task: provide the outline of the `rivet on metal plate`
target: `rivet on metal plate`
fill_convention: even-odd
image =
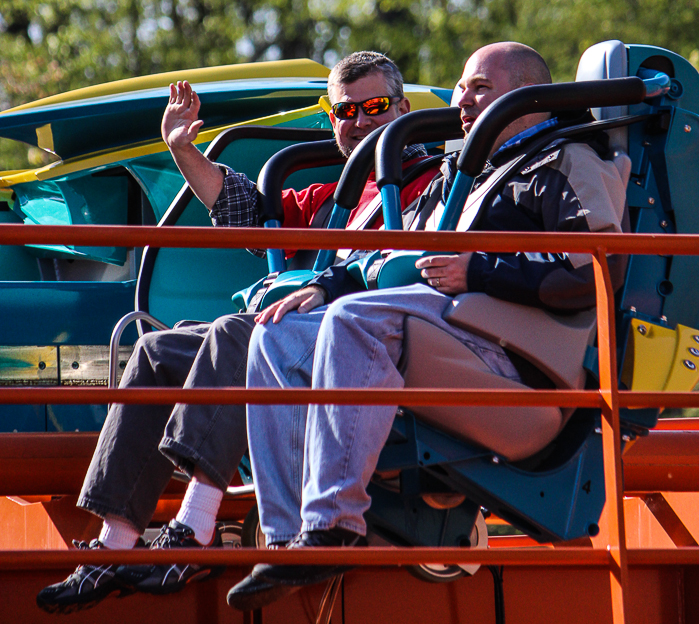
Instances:
[[[639,325],[637,329],[638,332],[642,335],[646,335],[647,331],[647,329],[645,325]]]
[[[696,368],[696,366],[692,361],[688,360],[684,359],[686,360],[683,360],[683,363],[686,368],[690,370],[695,370]]]
[[[696,357],[699,357],[699,349],[693,347],[689,347],[688,350],[690,354]]]

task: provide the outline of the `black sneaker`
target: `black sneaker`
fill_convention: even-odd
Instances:
[[[256,564],[251,573],[229,591],[227,597],[229,606],[242,611],[249,611],[261,608],[277,600],[298,591],[301,587],[326,581],[353,568],[353,566],[343,565],[292,565]],[[288,544],[288,549],[315,547],[350,547],[364,544],[364,538],[353,532],[337,527],[330,530],[303,532]]]
[[[49,586],[40,591],[36,599],[38,606],[46,612],[66,614],[92,607],[110,595],[117,594],[120,598],[134,592],[115,577],[116,565],[95,566],[91,565],[81,565],[69,576],[62,582]],[[99,549],[106,548],[96,538],[89,542],[73,540],[74,546],[79,549]]]
[[[214,578],[224,572],[226,566],[203,566],[191,564],[162,564],[160,565],[123,565],[118,567],[115,572],[116,576],[121,583],[141,592],[153,594],[167,594],[179,591],[187,584],[191,582]],[[194,539],[194,531],[185,525],[172,519],[169,525],[162,526],[160,535],[151,543],[151,549],[170,548],[199,548],[222,547],[222,541],[218,528],[214,528],[214,537],[212,543],[207,546],[203,546]]]

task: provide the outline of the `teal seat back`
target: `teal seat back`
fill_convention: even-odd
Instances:
[[[678,55],[660,48],[644,45],[625,45],[619,41],[609,41],[592,46],[581,58],[577,79],[613,78],[638,75],[643,68],[663,72],[672,78],[672,87],[667,95],[621,110],[594,110],[600,120],[627,114],[653,114],[650,119],[613,132],[611,141],[628,153],[632,161],[631,177],[627,193],[632,231],[646,234],[699,233],[699,213],[696,209],[696,199],[699,193],[699,75],[689,62]],[[699,276],[699,258],[635,255],[630,258],[625,285],[619,299],[619,309],[626,318],[634,316],[674,326],[679,323],[695,327],[699,325],[699,294],[696,287]]]

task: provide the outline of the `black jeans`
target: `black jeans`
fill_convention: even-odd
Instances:
[[[176,467],[191,475],[196,465],[223,490],[228,486],[247,447],[245,405],[128,405],[114,404],[109,411],[79,497],[78,506],[102,517],[109,514],[129,520],[140,531],[144,531],[151,519],[158,501]],[[252,313],[223,316],[212,323],[182,322],[172,330],[148,333],[139,339],[124,372],[120,387],[208,387],[245,386],[248,345],[254,322]]]

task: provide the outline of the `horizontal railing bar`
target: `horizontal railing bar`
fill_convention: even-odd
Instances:
[[[169,564],[185,562],[200,565],[250,566],[259,563],[298,565],[316,564],[321,565],[342,564],[362,566],[411,565],[434,563],[449,565],[481,563],[485,565],[577,567],[608,567],[612,560],[607,549],[564,547],[554,549],[545,547],[523,548],[468,549],[442,547],[376,548],[323,548],[280,550],[271,550],[250,548],[230,549],[167,549],[145,550],[139,549],[108,551],[102,550],[54,550],[0,551],[0,570],[26,570],[71,568],[81,564],[99,565],[112,564]],[[681,565],[699,565],[699,547],[685,547],[676,549],[628,549],[629,566]]]
[[[619,403],[621,407],[635,408],[652,407],[674,408],[683,407],[699,407],[699,393],[695,392],[647,392],[619,391]]]
[[[699,565],[699,547],[683,547],[674,549],[654,549],[632,548],[627,550],[627,553],[629,565],[636,566],[679,565]]]
[[[409,406],[506,405],[575,407],[601,407],[602,398],[598,390],[524,390],[435,388],[409,389],[283,389],[203,388],[189,389],[150,387],[128,388],[67,387],[0,387],[0,404],[94,404],[111,403],[134,404],[171,404],[178,403],[208,405],[215,404],[252,404],[265,405],[276,404],[399,405]],[[620,391],[619,396],[620,407],[699,407],[699,392],[642,392]]]
[[[611,253],[663,254],[699,255],[699,235],[655,234],[490,232],[428,232],[320,230],[285,228],[230,228],[158,226],[93,226],[79,225],[61,226],[0,224],[0,244],[60,244],[102,246],[136,246],[222,248],[327,248],[396,249],[507,252],[522,251],[588,253],[600,247]]]
[[[184,389],[151,387],[113,389],[88,387],[0,387],[0,404],[96,404],[109,403],[138,404],[171,404],[178,403],[208,405],[215,404],[252,404],[267,405],[272,404],[403,405],[407,406],[448,405],[509,405],[576,407],[600,407],[603,399],[597,390],[584,391],[570,390],[555,391],[533,390],[417,389],[277,389],[211,388]]]
[[[661,418],[654,429],[660,431],[699,431],[699,418],[690,417],[684,418]]]
[[[611,560],[608,552],[604,549],[574,547],[553,549],[544,547],[526,548],[471,549],[435,547],[421,547],[399,548],[374,547],[370,548],[325,548],[274,550],[249,548],[231,549],[167,549],[145,550],[137,549],[113,551],[95,550],[50,550],[0,551],[0,569],[51,569],[76,566],[82,564],[100,565],[109,564],[169,564],[186,562],[190,564],[207,565],[249,566],[259,563],[284,564],[292,565],[309,564],[326,565],[340,563],[351,565],[381,566],[388,565],[415,565],[423,563],[509,565],[523,566],[540,565],[567,566],[608,566]]]

